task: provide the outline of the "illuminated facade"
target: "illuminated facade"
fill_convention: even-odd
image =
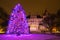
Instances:
[[[43,18],[37,18],[37,16],[32,16],[28,19],[26,20],[28,20],[28,24],[30,28],[30,32],[35,31],[36,32],[47,31],[46,29],[48,28],[44,26],[46,25],[43,25]],[[40,26],[40,24],[41,24],[41,25]]]

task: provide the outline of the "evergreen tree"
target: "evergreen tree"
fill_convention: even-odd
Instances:
[[[20,4],[17,4],[13,10],[13,12],[11,14],[8,26],[7,33],[8,34],[28,34],[29,32],[28,26],[26,18],[25,12]]]

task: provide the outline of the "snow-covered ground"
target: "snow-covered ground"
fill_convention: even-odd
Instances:
[[[59,40],[59,38],[57,36],[45,34],[22,34],[18,36],[14,34],[15,35],[11,34],[13,35],[1,34],[0,35],[0,40]]]

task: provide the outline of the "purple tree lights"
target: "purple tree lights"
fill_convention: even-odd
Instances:
[[[26,18],[25,12],[20,4],[17,4],[13,10],[13,12],[11,14],[8,26],[7,33],[8,34],[28,34],[29,32],[29,30]]]

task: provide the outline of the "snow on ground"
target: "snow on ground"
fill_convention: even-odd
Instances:
[[[19,35],[19,36],[15,34],[13,35],[14,34],[10,35],[4,34],[0,34],[0,40],[59,40],[59,38],[57,36],[45,34],[23,34]]]

